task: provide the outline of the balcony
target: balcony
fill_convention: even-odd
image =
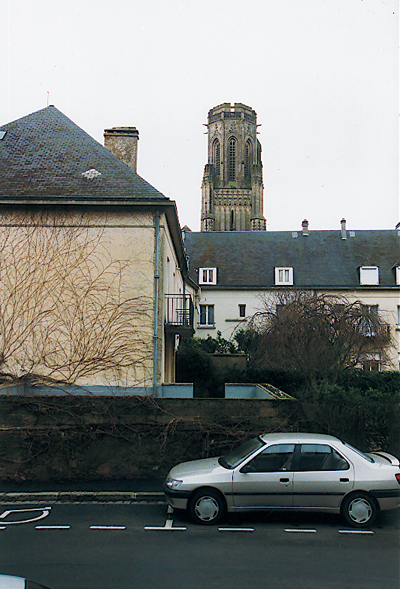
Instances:
[[[171,295],[167,294],[165,298],[166,305],[165,322],[165,331],[171,333],[188,337],[191,337],[194,333],[193,322],[194,324],[194,307],[192,299],[189,294],[181,295]]]

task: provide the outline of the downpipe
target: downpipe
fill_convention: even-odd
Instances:
[[[157,208],[155,215],[155,252],[154,275],[154,321],[153,344],[153,396],[157,396],[157,375],[158,353],[158,337],[159,297],[159,253],[160,231],[160,213]]]

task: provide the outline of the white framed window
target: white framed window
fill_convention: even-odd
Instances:
[[[239,304],[238,307],[239,314],[239,318],[245,318],[246,316],[246,304]]]
[[[397,266],[396,269],[396,285],[400,285],[400,266]]]
[[[207,326],[214,327],[215,325],[215,320],[214,305],[206,305],[200,304],[199,309],[199,322],[200,326]]]
[[[360,285],[379,285],[379,266],[361,266],[360,269]]]
[[[362,318],[361,329],[364,336],[369,337],[373,337],[377,335],[376,330],[376,325],[379,314],[379,309],[378,305],[363,305],[363,311],[364,317]]]
[[[293,285],[293,267],[275,267],[275,285],[285,285],[283,286]]]
[[[215,285],[217,284],[217,268],[207,267],[203,267],[205,268],[199,268],[199,284],[202,285],[202,284]]]

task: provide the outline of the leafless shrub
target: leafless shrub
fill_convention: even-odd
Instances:
[[[316,390],[316,384],[319,377],[326,377],[334,381],[340,371],[359,366],[368,355],[379,354],[381,366],[389,362],[388,352],[393,343],[388,324],[375,308],[368,307],[360,301],[350,302],[346,297],[315,292],[301,291],[278,292],[273,298],[264,299],[262,309],[254,315],[247,327],[250,354],[254,365],[275,369],[294,371],[302,375],[312,390]]]

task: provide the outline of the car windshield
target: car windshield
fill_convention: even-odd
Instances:
[[[344,442],[345,446],[346,446],[355,452],[369,462],[371,462],[371,463],[375,462],[374,460],[371,456],[366,454],[360,450],[356,448],[350,444],[346,442]]]
[[[241,462],[255,451],[265,445],[259,438],[254,438],[249,440],[242,445],[234,449],[230,452],[222,456],[218,460],[219,464],[223,467],[227,469],[232,469],[241,463]]]

